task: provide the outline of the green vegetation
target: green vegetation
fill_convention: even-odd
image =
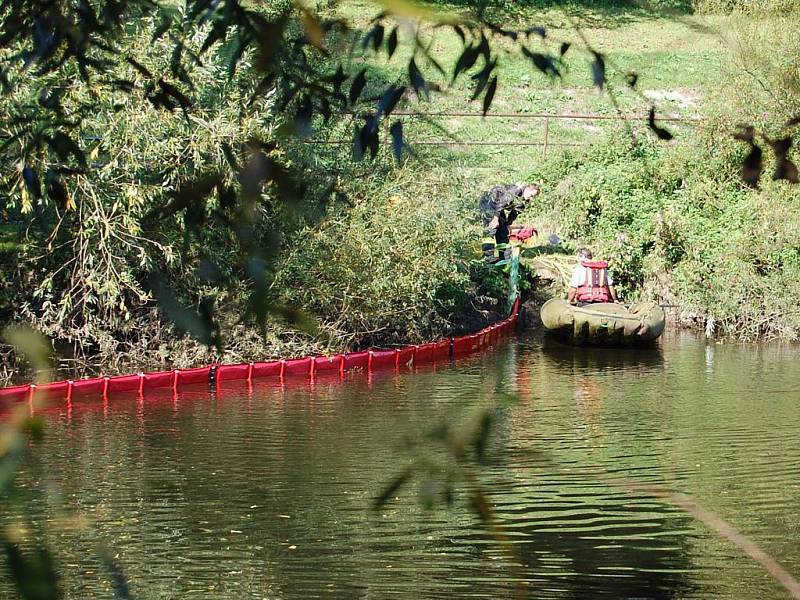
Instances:
[[[307,67],[330,79],[340,59],[347,75],[342,90],[351,91],[357,70],[366,67],[366,85],[355,105],[368,109],[392,85],[409,85],[409,64],[415,39],[428,44],[415,58],[425,85],[416,81],[397,103],[398,110],[480,113],[487,99],[486,88],[470,103],[482,63],[454,79],[451,74],[465,46],[453,28],[423,25],[416,31],[401,19],[386,21],[385,39],[397,22],[398,48],[392,57],[359,44],[378,10],[370,3],[320,4],[320,15],[349,22],[350,31],[332,30],[326,41],[338,57],[310,56],[285,70],[267,93],[256,85],[259,52],[237,47],[236,37],[212,43],[200,61],[175,62],[176,29],[158,38],[165,14],[144,15],[117,37],[120,53],[137,61],[117,61],[103,80],[82,79],[71,61],[36,80],[10,69],[0,106],[10,117],[3,151],[14,168],[2,175],[5,201],[0,249],[0,316],[4,323],[28,321],[53,340],[64,366],[109,371],[230,361],[416,341],[461,330],[501,305],[501,285],[473,263],[480,230],[473,209],[481,190],[495,183],[536,179],[545,185],[541,203],[527,215],[544,233],[559,232],[568,249],[580,242],[591,243],[613,260],[622,291],[631,300],[644,294],[677,304],[703,322],[713,320],[726,335],[794,337],[798,321],[791,308],[796,282],[797,245],[792,238],[794,189],[783,183],[766,183],[758,193],[743,187],[737,173],[747,145],[730,139],[736,122],[747,121],[774,138],[798,104],[796,16],[750,2],[745,13],[719,14],[720,5],[665,2],[644,9],[619,2],[487,4],[481,16],[498,28],[530,29],[525,47],[544,56],[558,56],[556,78],[541,73],[510,36],[492,37],[498,82],[488,117],[403,117],[403,161],[396,166],[389,142],[379,146],[374,161],[352,162],[353,116],[326,118],[315,96],[312,118],[305,118],[303,93],[286,86]],[[643,122],[492,117],[497,113],[644,114],[655,104],[657,122],[678,135],[672,144],[657,143]],[[57,136],[59,121],[31,129],[24,118],[35,107],[53,104],[61,115],[80,115],[87,105],[96,110],[71,124],[66,137]],[[210,28],[182,31],[182,56],[200,55]],[[184,112],[180,94],[158,96],[157,74],[176,78],[194,104]],[[474,5],[454,2],[434,6],[467,22],[478,14]],[[598,93],[591,68],[597,52],[604,56],[606,93]],[[541,142],[548,127],[547,157],[538,146],[469,145],[462,142]],[[706,118],[705,123],[675,124],[659,120],[668,114]],[[287,40],[304,32],[294,21],[283,32]],[[263,162],[272,174],[247,181]],[[289,131],[313,134],[310,141],[286,136]],[[424,141],[452,141],[448,147],[424,145]],[[108,80],[127,82],[123,88],[107,87]],[[322,146],[305,141],[346,142]],[[636,87],[624,84],[635,73]]]
[[[455,302],[466,295],[471,284],[466,269],[458,267],[471,252],[475,233],[472,229],[454,229],[453,223],[469,222],[471,201],[441,203],[432,200],[442,195],[442,181],[429,177],[420,186],[401,171],[384,177],[378,182],[363,184],[363,191],[348,210],[334,206],[320,223],[301,230],[293,238],[291,249],[279,263],[275,284],[285,305],[304,307],[329,330],[333,349],[373,344],[419,342],[432,335],[443,335],[450,331],[443,310],[456,308]]]
[[[743,186],[738,170],[748,147],[731,137],[737,122],[751,122],[773,140],[788,133],[781,125],[797,112],[800,96],[797,73],[800,50],[797,45],[797,8],[793,14],[761,17],[727,17],[719,35],[729,43],[731,57],[720,65],[722,77],[705,86],[702,111],[706,118],[691,135],[680,135],[675,142],[666,145],[638,138],[632,152],[629,138],[621,131],[609,133],[588,151],[567,154],[536,169],[536,174],[556,187],[541,215],[560,226],[565,239],[596,244],[600,252],[612,260],[622,293],[629,299],[644,294],[680,306],[683,316],[723,335],[749,340],[774,338],[795,339],[800,335],[800,312],[794,299],[800,289],[800,242],[797,237],[798,199],[797,188],[783,181],[763,181],[758,191]],[[771,173],[776,165],[768,160],[766,172]]]
[[[240,267],[235,247],[222,230],[210,226],[198,245],[188,246],[189,222],[231,218],[237,212],[226,207],[223,193],[213,207],[170,217],[156,227],[144,217],[156,211],[193,177],[223,171],[225,161],[223,148],[265,130],[259,121],[269,108],[262,103],[242,115],[240,108],[248,96],[247,82],[242,76],[228,80],[222,67],[227,49],[222,47],[216,61],[190,70],[199,91],[196,110],[191,115],[156,110],[147,102],[145,86],[136,86],[131,94],[100,94],[98,111],[74,132],[94,170],[69,177],[69,169],[78,167],[79,159],[30,155],[5,182],[13,202],[4,216],[17,224],[19,252],[13,263],[17,279],[17,294],[6,299],[5,313],[29,321],[54,340],[59,351],[71,346],[79,363],[99,356],[105,362],[130,350],[140,359],[149,351],[157,353],[149,362],[164,361],[162,325],[154,309],[149,274],[158,271],[183,283],[178,293],[200,302],[207,271],[214,269],[196,249],[212,248],[214,264],[227,274]],[[155,23],[151,19],[130,33],[124,52],[138,57],[142,66],[159,73],[169,64],[170,41],[150,43]],[[38,86],[15,82],[13,92],[0,98],[6,114],[24,114],[48,85]],[[64,114],[76,113],[97,94],[92,85],[77,80],[59,99]],[[25,185],[23,167],[45,165],[48,173],[33,185]],[[136,81],[138,74],[130,64],[117,68],[115,76]],[[31,190],[45,186],[53,202],[48,203]],[[18,133],[20,145],[28,143],[24,130]],[[51,193],[59,185],[63,191],[60,195]],[[190,187],[186,194],[198,193]]]
[[[770,183],[758,194],[744,188],[732,166],[741,158],[741,148],[733,141],[719,140],[712,130],[703,130],[697,138],[684,141],[666,149],[654,144],[641,145],[634,153],[617,136],[578,158],[564,158],[541,172],[545,179],[559,182],[548,203],[550,221],[560,223],[563,238],[594,244],[601,255],[611,260],[620,293],[629,300],[643,294],[680,306],[686,318],[698,320],[701,326],[709,321],[726,335],[748,339],[778,337],[795,338],[800,327],[800,314],[793,299],[800,289],[800,245],[797,240],[798,208],[796,192],[785,183]],[[699,155],[706,159],[700,163],[694,162]]]
[[[29,2],[14,0],[0,7],[3,28],[0,154],[8,168],[0,174],[0,325],[28,322],[54,346],[64,369],[116,371],[234,361],[412,342],[466,330],[503,309],[504,277],[475,259],[480,231],[474,209],[481,191],[494,183],[536,179],[544,185],[541,200],[522,217],[564,238],[562,252],[586,242],[613,261],[618,287],[629,301],[645,295],[677,304],[702,325],[734,337],[796,339],[800,330],[800,252],[796,187],[761,176],[758,156],[749,163],[758,191],[743,185],[739,167],[752,144],[788,143],[800,93],[797,9],[782,2],[707,2],[694,8],[679,0],[652,3],[664,13],[616,2],[487,4],[481,16],[472,3],[434,3],[463,26],[416,25],[405,16],[378,15],[373,3],[320,4],[322,20],[289,2],[270,3],[271,14],[256,13],[235,2],[172,4],[153,14],[145,2],[101,3],[108,9],[94,15],[94,3],[47,3],[46,19]],[[59,597],[48,550],[33,546],[29,563],[18,554],[25,537],[9,528],[1,538],[23,597]],[[26,459],[28,442],[19,432],[32,423],[20,412],[0,452],[0,496],[13,496],[22,515],[27,501],[12,477]],[[394,109],[428,112],[645,114],[654,105],[656,122],[597,120],[399,116]],[[462,142],[542,141],[546,125],[551,147],[473,145]],[[14,357],[3,355],[0,384],[21,375]],[[64,23],[50,17],[66,6],[92,15]],[[703,123],[669,124],[667,114],[704,117]],[[755,136],[731,137],[741,121],[755,125]],[[670,144],[654,140],[661,126],[677,134]],[[44,592],[23,587],[30,580],[52,583]],[[454,148],[424,145],[433,139],[453,141]],[[476,59],[459,70],[467,47]],[[766,171],[778,166],[766,152]],[[386,2],[402,13],[405,3]]]

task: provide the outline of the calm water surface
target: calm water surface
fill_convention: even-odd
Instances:
[[[108,547],[123,569],[136,598],[304,599],[309,598],[504,598],[516,592],[527,598],[785,598],[785,592],[740,551],[671,505],[625,486],[625,482],[660,485],[689,495],[752,538],[796,576],[800,575],[800,440],[800,348],[715,345],[694,338],[672,336],[656,350],[620,352],[554,347],[522,337],[481,355],[411,373],[374,376],[349,375],[344,383],[326,380],[280,387],[264,384],[228,390],[211,397],[203,390],[171,396],[75,402],[71,409],[52,408],[47,436],[21,480],[34,506],[34,526],[43,529],[62,571],[65,596],[75,598],[113,598],[109,574],[96,558],[98,546]],[[425,508],[425,492],[436,489],[435,482],[413,479],[380,511],[371,510],[372,499],[415,459],[446,460],[446,455],[425,434],[445,422],[458,425],[482,405],[511,394],[519,399],[502,409],[489,446],[488,463],[475,470],[509,543],[502,546],[470,511],[464,491],[457,486],[453,507]],[[15,598],[4,567],[0,567],[0,598]],[[74,532],[68,517],[80,513],[91,525]],[[0,508],[0,525],[14,517]]]

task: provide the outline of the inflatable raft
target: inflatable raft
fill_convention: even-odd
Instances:
[[[569,304],[566,300],[553,298],[542,305],[541,314],[542,322],[546,329],[571,343],[584,345],[627,346],[651,343],[663,333],[665,325],[665,315],[659,305],[652,302],[634,304],[627,308],[620,304],[608,303],[598,303],[579,307]]]

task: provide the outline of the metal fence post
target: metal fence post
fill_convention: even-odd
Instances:
[[[544,117],[544,134],[543,155],[546,160],[547,155],[549,136],[549,116]]]

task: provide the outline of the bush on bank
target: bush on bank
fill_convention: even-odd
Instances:
[[[432,173],[423,175],[412,169],[383,175],[361,185],[350,206],[331,206],[321,222],[306,227],[292,236],[284,256],[278,265],[274,285],[276,296],[287,305],[304,307],[322,324],[335,349],[373,344],[420,342],[453,331],[449,319],[463,311],[471,288],[466,261],[476,245],[477,227],[468,227],[475,206],[446,198],[443,182]]]

